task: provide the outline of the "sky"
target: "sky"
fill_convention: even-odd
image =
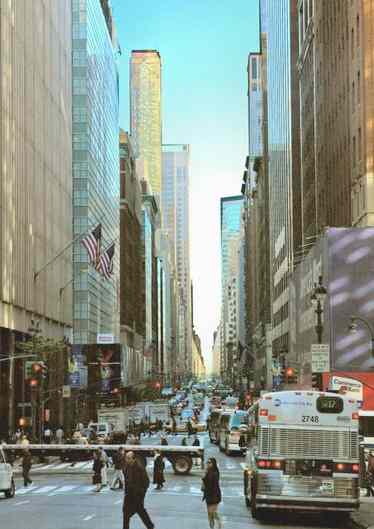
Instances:
[[[220,197],[240,194],[241,183],[248,143],[247,64],[248,53],[259,51],[258,22],[258,2],[253,0],[139,0],[132,2],[125,0],[111,0],[122,55],[119,60],[120,88],[120,126],[129,131],[129,58],[132,49],[156,49],[161,53],[162,67],[162,95],[163,143],[185,143],[191,145],[191,269],[194,288],[194,323],[196,331],[201,336],[203,353],[209,367],[214,330],[220,321]]]

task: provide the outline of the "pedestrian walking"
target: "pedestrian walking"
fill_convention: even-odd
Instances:
[[[154,462],[153,477],[153,482],[156,486],[155,488],[156,490],[160,490],[162,489],[165,482],[164,473],[165,465],[163,456],[160,452],[156,451],[155,456]]]
[[[176,432],[177,427],[176,420],[173,414],[172,419],[172,433],[175,434]]]
[[[126,455],[126,462],[124,470],[125,482],[125,491],[123,507],[123,529],[129,529],[130,520],[133,515],[136,514],[140,517],[147,529],[154,529],[154,525],[147,512],[144,506],[145,495],[149,487],[149,479],[145,468],[136,460],[134,452],[129,451]]]
[[[109,465],[109,458],[103,448],[99,448],[102,463],[103,463],[101,472],[102,478],[102,487],[106,487],[108,484],[107,470]]]
[[[29,484],[33,484],[29,474],[32,466],[32,460],[30,452],[27,448],[23,451],[22,464],[22,472],[24,481],[24,485],[26,488]]]
[[[215,521],[219,529],[222,529],[222,522],[218,513],[218,506],[222,499],[222,497],[219,482],[219,471],[216,460],[215,458],[209,458],[207,465],[207,470],[202,480],[203,501],[205,500],[207,507],[209,525],[211,529],[215,528]]]
[[[188,436],[189,436],[193,435],[194,431],[194,429],[192,425],[190,418],[187,423],[187,428]]]
[[[93,454],[94,459],[93,466],[93,484],[97,486],[96,487],[95,492],[100,492],[100,491],[102,487],[102,471],[103,463],[100,450],[95,450]]]
[[[181,442],[181,446],[186,446],[188,445],[187,438],[185,437],[183,437]]]
[[[46,425],[46,429],[45,427],[43,436],[44,440],[44,443],[47,444],[51,444],[52,432],[48,425],[47,427]]]
[[[56,443],[58,444],[62,444],[63,440],[64,433],[62,428],[63,427],[59,426],[56,431],[55,435],[56,439]]]
[[[200,447],[200,441],[197,435],[195,433],[195,437],[194,440],[192,444],[193,447]],[[197,457],[194,462],[194,465],[198,466],[200,465],[199,460]]]
[[[367,492],[366,496],[374,496],[374,450],[370,450],[368,457],[367,466],[366,478],[367,484]]]
[[[116,484],[119,484],[118,488],[123,490],[123,470],[125,461],[124,460],[125,453],[124,452],[124,448],[120,447],[117,452],[114,453],[112,459],[114,467],[114,474],[112,480],[111,486],[111,490],[115,490]]]
[[[163,435],[162,434],[160,442],[161,446],[168,446],[169,443],[168,442],[167,438]]]
[[[246,435],[243,431],[242,433],[241,431],[239,441],[239,446],[241,450],[244,456],[247,450],[247,440]]]

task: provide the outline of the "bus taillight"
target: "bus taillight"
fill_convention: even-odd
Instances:
[[[359,464],[353,463],[354,464],[348,463],[335,463],[335,472],[338,473],[352,473],[356,474],[359,473]]]
[[[267,460],[261,459],[257,461],[257,466],[258,468],[267,469],[279,470],[283,470],[284,464],[285,463],[281,460]]]
[[[268,409],[260,409],[259,415],[262,416],[267,416],[268,414]]]

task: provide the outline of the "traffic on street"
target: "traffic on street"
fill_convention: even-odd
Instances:
[[[207,463],[213,458],[218,463],[221,500],[218,504],[217,526],[235,529],[253,528],[265,525],[270,528],[281,527],[326,529],[351,527],[351,518],[337,511],[313,511],[306,509],[299,512],[283,510],[270,511],[260,518],[253,508],[248,490],[249,453],[251,449],[251,429],[256,428],[253,406],[248,409],[239,409],[239,398],[229,394],[229,387],[221,397],[218,390],[203,391],[198,413],[192,414],[205,427],[203,432],[168,432],[166,425],[159,432],[134,434],[139,444],[133,444],[133,436],[123,447],[127,453],[138,446],[154,447],[154,454],[162,448],[175,448],[196,444],[204,453],[204,469],[196,460],[186,475],[175,474],[172,464],[165,459],[162,488],[155,487],[152,483],[156,458],[148,457],[145,461],[145,468],[151,483],[146,494],[145,506],[156,528],[172,529],[178,519],[178,527],[185,529],[196,529],[208,525],[202,480],[206,472]],[[115,486],[111,486],[117,467],[114,456],[108,462],[106,483],[101,481],[99,495],[93,481],[93,460],[63,461],[55,456],[41,462],[39,457],[34,456],[29,475],[30,484],[23,483],[22,457],[14,460],[12,467],[15,485],[15,497],[0,499],[0,523],[10,529],[20,529],[18,518],[27,516],[27,527],[31,529],[50,529],[52,522],[57,529],[71,529],[85,524],[89,527],[121,527],[123,498],[123,476]],[[191,390],[183,400],[182,410],[193,411],[197,390],[191,385]],[[183,413],[172,414],[175,430],[182,429]],[[132,527],[136,529],[142,527],[142,523],[135,515]],[[264,465],[263,471],[274,476],[273,468]],[[323,486],[328,489],[330,480],[323,476]],[[171,410],[176,410],[175,402],[170,398],[169,403]],[[134,431],[144,428],[139,424],[132,424]],[[3,444],[4,453],[9,455],[11,451]],[[287,427],[287,420],[280,418],[283,427]],[[221,427],[217,429],[217,414],[220,418]],[[227,422],[228,440],[223,427]],[[282,406],[275,402],[278,414]],[[330,411],[334,404],[325,402]],[[327,497],[332,497],[331,491],[327,490]],[[21,449],[33,451],[26,446]],[[120,465],[122,472],[126,463]],[[308,498],[303,498],[305,507]],[[256,416],[261,417],[261,411]]]

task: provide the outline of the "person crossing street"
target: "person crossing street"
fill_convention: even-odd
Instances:
[[[123,478],[124,456],[124,450],[121,446],[116,453],[115,452],[112,458],[114,467],[114,472],[111,484],[111,490],[115,490],[118,481],[118,488],[123,490]]]
[[[29,475],[32,465],[32,459],[30,451],[26,448],[23,453],[22,462],[22,471],[24,482],[24,486],[26,487],[30,484],[32,484],[32,481]]]
[[[153,482],[156,486],[155,488],[156,490],[160,490],[162,489],[165,482],[164,472],[165,466],[163,455],[158,450],[155,454],[154,465]]]
[[[130,529],[130,519],[134,514],[138,514],[147,529],[154,529],[154,525],[149,515],[144,506],[145,495],[149,487],[149,479],[145,468],[136,460],[134,452],[129,451],[126,455],[126,462],[124,470],[125,484],[125,492],[123,506],[123,529]]]

